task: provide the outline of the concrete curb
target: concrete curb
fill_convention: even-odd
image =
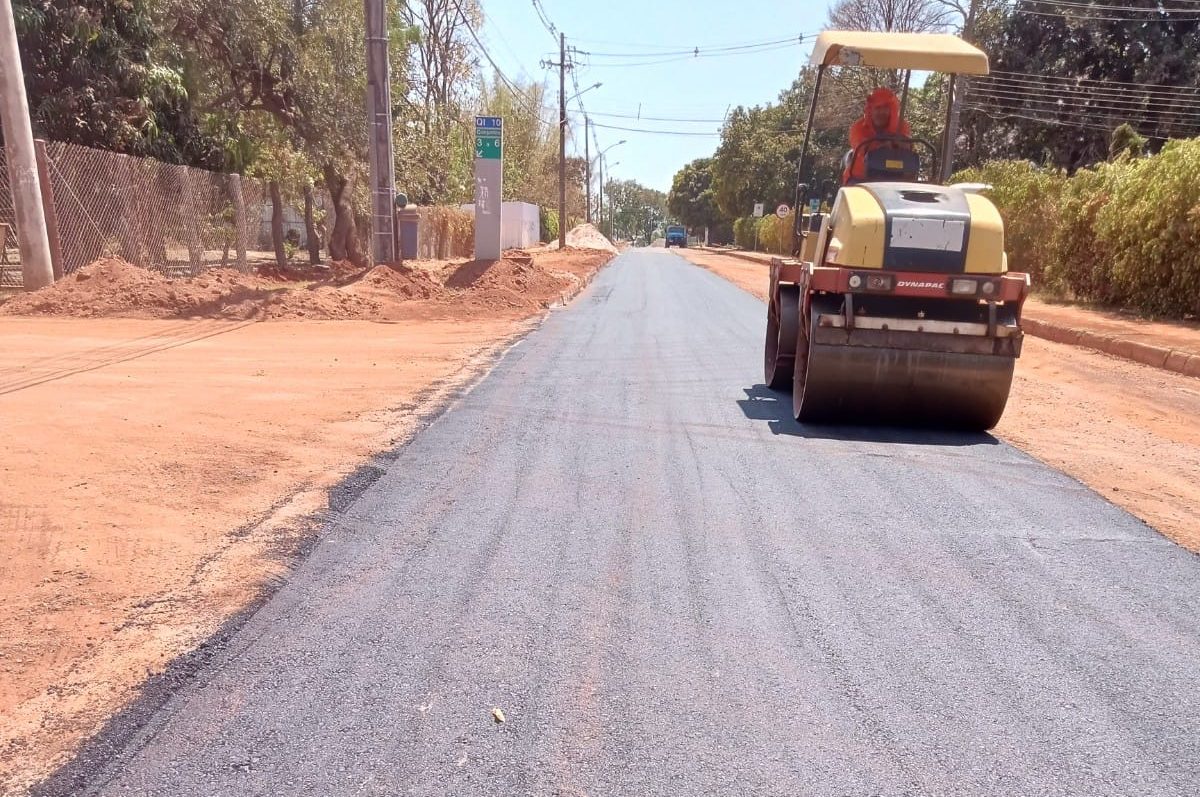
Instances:
[[[1091,349],[1119,358],[1200,379],[1200,355],[1187,351],[1157,346],[1118,336],[1108,335],[1083,329],[1071,328],[1027,316],[1022,319],[1022,326],[1027,333],[1050,341]],[[706,248],[700,248],[704,253],[726,255],[761,264],[767,264],[771,255],[741,251]]]
[[[1200,355],[1186,351],[1157,346],[1122,337],[1106,335],[1087,330],[1066,327],[1026,316],[1021,323],[1027,332],[1041,338],[1057,342],[1091,349],[1123,359],[1192,377],[1200,378]]]

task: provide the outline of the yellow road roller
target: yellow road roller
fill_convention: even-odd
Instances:
[[[807,206],[811,197],[809,146],[823,79],[831,68],[872,68],[905,71],[905,94],[911,71],[948,73],[951,97],[957,74],[987,75],[989,62],[985,53],[950,34],[826,31],[818,37],[810,60],[818,70],[801,153],[796,198],[797,250],[794,257],[771,262],[764,380],[773,389],[792,389],[794,417],[804,423],[917,425],[982,430],[995,426],[1004,411],[1022,342],[1021,311],[1030,286],[1029,275],[1007,271],[1002,219],[993,204],[974,186],[946,185],[953,144],[944,131],[940,147],[898,132],[874,137],[847,154],[847,171],[826,214]]]

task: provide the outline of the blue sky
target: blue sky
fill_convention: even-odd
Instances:
[[[577,79],[581,89],[601,81],[602,85],[580,97],[595,124],[649,130],[683,132],[709,135],[676,135],[598,128],[594,131],[602,148],[624,139],[628,142],[611,150],[606,158],[614,178],[632,179],[666,192],[676,171],[694,158],[711,155],[719,140],[716,134],[729,107],[770,102],[792,81],[811,50],[811,41],[795,42],[800,35],[818,33],[827,18],[827,0],[781,1],[747,0],[539,0],[550,23],[566,34],[568,47],[579,48]],[[556,110],[547,110],[546,119],[557,114],[558,71],[541,67],[540,61],[557,60],[557,42],[541,21],[533,0],[480,0],[486,17],[481,37],[490,54],[509,78],[545,83]],[[582,117],[573,112],[574,145],[582,156]],[[677,54],[698,47],[702,57]],[[648,117],[703,121],[651,121]],[[575,92],[569,75],[567,96]],[[578,101],[569,104],[577,112]]]

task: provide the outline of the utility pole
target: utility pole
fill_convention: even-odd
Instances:
[[[590,119],[585,115],[585,132],[584,136],[585,144],[585,221],[590,224],[592,220],[591,213],[590,188],[591,186],[591,164],[589,144],[589,133]]]
[[[602,153],[598,156],[599,166],[598,203],[598,211],[599,225],[602,231],[604,216],[603,202],[604,182],[604,156]],[[610,230],[610,239],[611,237],[611,228]]]
[[[948,78],[947,89],[947,117],[941,156],[941,182],[948,181],[953,171],[954,146],[958,133],[962,102],[967,86],[967,77],[963,75],[952,75]],[[968,0],[968,6],[961,35],[964,41],[971,43],[973,39],[973,29],[978,0]]]
[[[565,43],[565,35],[560,31],[560,96],[559,143],[559,240],[560,248],[566,248],[566,166],[565,162],[566,146],[565,138],[567,126],[566,99],[565,90],[565,78],[567,67]]]
[[[395,194],[391,115],[390,74],[388,55],[388,35],[384,0],[364,0],[366,28],[367,85],[367,105],[369,140],[372,230],[371,251],[375,264],[397,262],[394,236],[395,214],[394,198]]]
[[[26,290],[35,290],[52,284],[54,279],[51,251],[43,206],[34,143],[11,0],[0,0],[0,121],[3,131],[22,267],[23,285]]]

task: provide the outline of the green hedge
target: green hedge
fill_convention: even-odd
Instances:
[[[737,219],[733,224],[734,243],[741,248],[786,255],[791,253],[794,239],[794,212],[782,220],[773,214],[759,218],[745,217]]]
[[[755,242],[755,225],[756,219],[752,217],[743,217],[735,220],[733,225],[734,237],[734,243],[739,247],[746,249],[753,249]]]
[[[540,237],[542,242],[547,243],[553,242],[558,240],[559,234],[558,211],[545,208],[541,208],[540,217]]]
[[[1146,313],[1179,317],[1200,315],[1200,140],[1170,141],[1158,155],[1142,158],[1121,157],[1071,175],[1018,162],[994,162],[955,175],[954,182],[986,182],[995,186],[990,195],[1004,218],[1010,269],[1030,271],[1037,287],[1068,298],[1130,307]]]

